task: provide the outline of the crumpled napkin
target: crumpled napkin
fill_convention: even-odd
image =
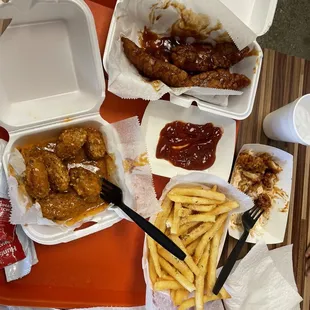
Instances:
[[[286,310],[299,309],[299,304],[303,298],[298,294],[293,272],[292,253],[292,245],[279,248],[275,250],[269,251],[265,243],[261,240],[250,251],[237,265],[229,277],[226,282],[225,287],[232,297],[224,301],[226,309],[232,310],[236,309],[267,310]]]

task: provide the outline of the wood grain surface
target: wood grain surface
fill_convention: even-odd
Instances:
[[[310,310],[310,277],[305,278],[305,252],[310,243],[310,215],[309,198],[310,184],[309,180],[310,158],[310,148],[296,144],[273,141],[267,138],[263,131],[262,125],[265,116],[271,112],[285,105],[306,93],[310,93],[310,62],[300,58],[284,55],[272,50],[265,49],[262,70],[253,111],[249,118],[241,122],[236,147],[236,155],[244,143],[259,143],[266,144],[277,147],[294,155],[294,167],[293,182],[290,205],[288,222],[285,239],[283,244],[273,245],[268,248],[272,249],[293,243],[293,260],[296,283],[300,294],[304,299],[301,309],[306,310]],[[236,242],[236,241],[229,237],[223,253],[223,258],[227,257]],[[243,257],[251,248],[251,244],[246,244],[242,254]]]

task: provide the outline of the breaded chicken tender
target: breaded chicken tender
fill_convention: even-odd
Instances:
[[[74,157],[83,146],[85,144],[87,136],[87,132],[85,129],[81,128],[71,128],[62,132],[58,139],[55,151],[57,156],[62,159],[68,159]]]
[[[98,197],[100,195],[101,189],[101,184],[99,176],[92,172],[88,170],[81,167],[76,168],[70,169],[70,178],[71,184],[74,189],[77,193],[80,196],[84,198]]]
[[[44,198],[48,195],[50,190],[50,186],[48,178],[48,174],[45,166],[41,159],[37,158],[30,158],[27,163],[26,165],[25,178],[25,183],[26,189],[29,195],[36,199],[40,198]]]
[[[95,160],[102,158],[103,158],[106,152],[106,148],[104,140],[101,132],[93,128],[88,128],[87,131],[87,137],[85,145],[85,149],[87,154],[90,159]]]
[[[54,153],[46,151],[43,155],[44,164],[47,170],[48,175],[51,186],[54,190],[61,192],[64,192],[68,190],[70,180],[68,171],[67,169],[60,159]]]
[[[171,57],[174,65],[181,69],[187,71],[198,72],[202,72],[219,69],[220,68],[225,69],[229,68],[243,59],[249,52],[249,48],[247,47],[240,51],[238,49],[233,43],[226,42],[224,43],[218,43],[215,47],[210,44],[204,43],[198,43],[191,45],[180,45],[173,48]]]

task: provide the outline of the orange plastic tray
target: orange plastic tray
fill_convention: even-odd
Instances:
[[[10,283],[6,282],[4,272],[0,270],[0,304],[5,305],[63,308],[73,308],[103,306],[137,306],[145,304],[145,286],[141,264],[144,233],[133,223],[124,220],[108,229],[69,243],[52,246],[36,245],[39,263],[33,267],[31,273],[24,278]],[[147,101],[139,100],[124,100],[108,92],[105,100],[100,110],[101,114],[109,123],[137,115],[141,119],[147,105]],[[95,2],[86,1],[94,15],[101,53],[103,52],[111,18],[116,0],[102,1],[98,0]],[[154,176],[155,190],[159,196],[168,180],[162,177]],[[8,139],[7,133],[0,127],[0,138]]]

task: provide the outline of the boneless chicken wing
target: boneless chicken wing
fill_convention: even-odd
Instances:
[[[29,195],[36,199],[40,198],[44,198],[48,195],[50,190],[50,186],[48,178],[48,174],[46,168],[44,164],[40,158],[30,158],[27,163],[26,165],[25,178],[25,183],[26,189]]]
[[[80,196],[84,198],[94,198],[99,197],[101,190],[101,184],[99,176],[92,172],[88,170],[81,167],[76,168],[70,169],[70,178],[71,184],[74,189],[77,193]]]
[[[60,192],[64,192],[68,190],[70,180],[68,171],[64,164],[62,162],[54,153],[46,151],[43,155],[44,164],[45,164],[50,182],[53,189]]]
[[[89,158],[93,160],[97,160],[98,159],[103,158],[106,152],[106,148],[104,140],[102,134],[97,130],[93,128],[88,128],[87,131],[87,137],[85,145],[86,152]]]
[[[55,151],[57,156],[62,159],[68,159],[74,157],[83,146],[85,144],[87,136],[87,132],[85,129],[81,128],[70,128],[61,133],[57,142],[57,143]]]

